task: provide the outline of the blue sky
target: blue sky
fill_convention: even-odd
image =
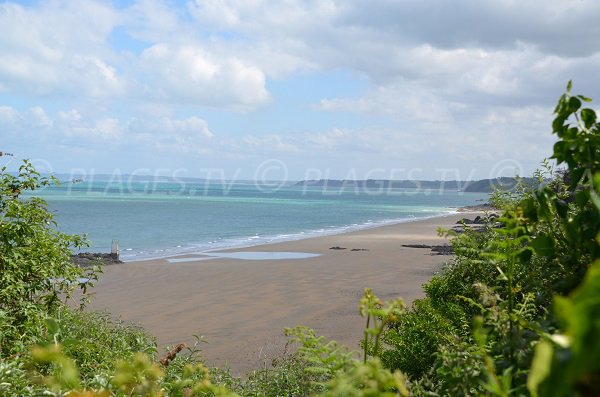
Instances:
[[[0,162],[15,168],[20,158],[30,158],[43,170],[65,173],[139,173],[186,176],[222,175],[226,178],[299,179],[311,178],[466,179],[531,173],[551,151],[553,140],[550,132],[553,104],[571,78],[577,91],[600,100],[600,2],[592,0],[532,0],[448,1],[436,0],[312,1],[220,0],[172,1],[52,1],[0,2],[0,150],[15,153],[15,158],[0,157]]]

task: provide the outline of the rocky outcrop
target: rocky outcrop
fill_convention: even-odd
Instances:
[[[429,249],[431,250],[431,255],[451,255],[454,253],[453,249],[451,245],[437,245],[415,244],[403,244],[402,247],[412,248]]]
[[[481,232],[485,230],[486,226],[494,228],[499,228],[503,227],[503,223],[498,221],[499,215],[495,213],[491,213],[491,214],[483,216],[477,216],[473,219],[463,218],[455,223],[459,226],[455,226],[451,229],[458,233],[462,233],[469,229],[477,232]]]
[[[110,265],[123,263],[116,254],[104,253],[92,253],[86,252],[84,253],[79,253],[71,256],[71,261],[75,264],[79,266],[84,267],[102,265]]]

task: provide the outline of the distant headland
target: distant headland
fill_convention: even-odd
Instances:
[[[373,179],[363,180],[340,180],[332,179],[306,180],[298,182],[293,186],[332,188],[349,188],[372,189],[392,189],[396,188],[415,189],[450,190],[465,192],[489,193],[495,190],[502,190],[507,191],[514,190],[519,182],[529,186],[534,186],[537,182],[532,178],[504,177],[469,181],[461,181],[455,180],[447,181],[407,180],[377,180]]]

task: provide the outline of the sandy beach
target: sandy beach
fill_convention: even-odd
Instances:
[[[451,257],[432,254],[429,249],[409,248],[402,244],[443,244],[447,242],[437,235],[437,227],[450,227],[463,217],[473,218],[480,213],[463,213],[357,231],[351,233],[224,251],[222,253],[243,252],[286,252],[319,254],[311,258],[256,260],[211,257],[199,255],[127,263],[105,267],[104,272],[94,291],[91,309],[108,311],[126,321],[140,324],[157,337],[161,348],[181,342],[192,343],[194,334],[201,335],[210,343],[203,345],[203,355],[209,365],[231,367],[233,373],[239,375],[258,367],[284,351],[286,341],[282,328],[303,325],[313,328],[321,334],[357,350],[365,322],[358,313],[358,302],[365,288],[370,286],[381,299],[401,297],[408,303],[424,295],[421,286]],[[339,246],[346,249],[329,249]]]

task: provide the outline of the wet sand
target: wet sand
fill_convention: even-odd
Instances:
[[[157,338],[161,348],[181,342],[192,343],[194,334],[201,335],[210,343],[203,345],[203,355],[210,366],[228,366],[238,375],[262,366],[284,351],[286,339],[283,335],[283,328],[303,325],[314,328],[319,333],[357,350],[365,322],[358,313],[358,302],[365,288],[370,286],[381,299],[401,297],[408,303],[424,295],[421,286],[451,257],[435,255],[428,249],[402,247],[402,244],[446,244],[445,240],[437,235],[437,227],[450,227],[463,217],[473,218],[480,213],[464,213],[368,229],[349,233],[218,252],[287,252],[320,254],[311,258],[255,260],[195,255],[106,266],[93,294],[92,309],[106,310],[126,321],[139,323]],[[347,249],[332,250],[335,246]]]

